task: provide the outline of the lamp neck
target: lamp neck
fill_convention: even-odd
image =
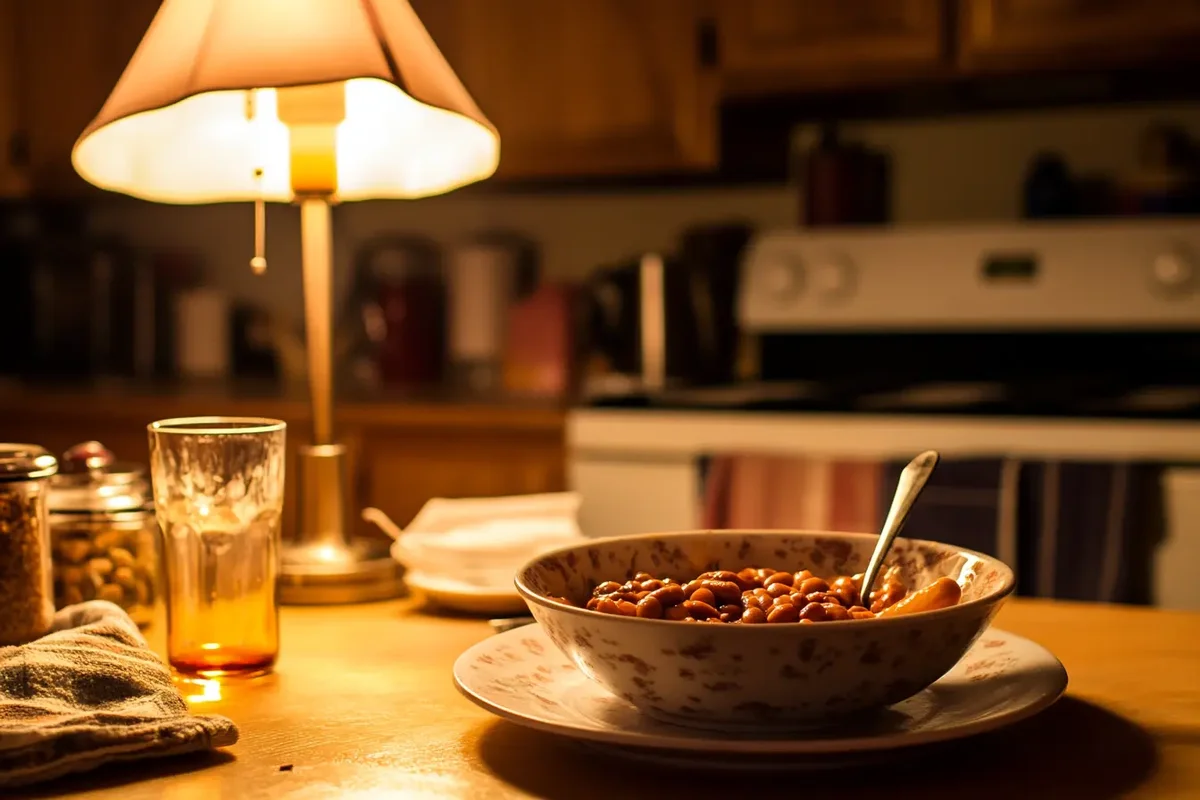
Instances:
[[[332,286],[332,242],[330,208],[326,198],[309,196],[300,200],[302,248],[302,266],[309,379],[313,418],[313,444],[321,445],[333,442],[332,400],[333,396],[332,353],[332,323],[333,309]]]

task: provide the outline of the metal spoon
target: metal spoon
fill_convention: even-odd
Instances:
[[[375,524],[379,528],[392,539],[398,541],[403,534],[403,530],[393,522],[389,516],[384,512],[374,507],[367,507],[362,510],[361,516],[364,521]]]
[[[876,546],[868,565],[863,574],[863,580],[860,592],[865,604],[869,601],[870,591],[883,565],[884,559],[905,522],[914,504],[932,473],[939,459],[939,453],[931,450],[920,454],[904,468],[899,478],[893,501]]]

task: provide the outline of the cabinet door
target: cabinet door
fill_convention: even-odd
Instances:
[[[1200,0],[1155,0],[1149,3],[1138,0],[962,0],[961,27],[961,55],[965,65],[975,67],[997,66],[1026,67],[1055,66],[1092,66],[1164,54],[1200,40]]]
[[[358,494],[364,505],[372,505],[384,511],[400,526],[406,526],[427,500],[436,497],[485,497],[561,491],[565,484],[565,458],[561,432],[552,435],[502,431],[454,430],[421,431],[410,429],[402,432],[369,431],[364,433],[361,442],[360,468],[357,472]]]
[[[87,185],[76,175],[69,159],[74,143],[108,97],[158,9],[159,0],[122,0],[113,3],[94,0],[19,0],[20,16],[17,30],[24,58],[19,77],[23,102],[22,126],[28,142],[32,186],[38,193],[68,195],[85,191]]]
[[[729,94],[749,94],[842,85],[858,82],[932,71],[944,65],[944,11],[941,0],[856,0],[847,3],[824,0],[717,0],[722,83]]]
[[[24,194],[26,189],[20,164],[21,108],[21,92],[18,80],[21,57],[16,29],[19,18],[18,0],[0,0],[0,198],[12,197]]]
[[[684,171],[714,165],[716,157],[715,77],[700,66],[697,47],[700,0],[414,0],[413,6],[471,95],[501,133],[500,176],[514,178],[605,175]]]

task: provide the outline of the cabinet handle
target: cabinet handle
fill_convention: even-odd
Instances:
[[[719,63],[719,43],[717,29],[715,23],[712,19],[703,19],[698,23],[696,34],[697,58],[701,67],[708,68],[716,67]]]
[[[30,161],[30,144],[28,135],[22,131],[18,131],[13,133],[9,138],[7,149],[7,160],[9,165],[13,167],[23,168],[28,166]]]

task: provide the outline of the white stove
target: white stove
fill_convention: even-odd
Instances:
[[[613,399],[574,411],[569,419],[570,481],[583,498],[581,521],[587,535],[695,528],[702,522],[704,460],[720,453],[758,453],[813,458],[903,459],[935,447],[949,458],[993,458],[1016,462],[1150,463],[1160,467],[1166,534],[1154,554],[1152,600],[1162,606],[1200,608],[1200,590],[1187,566],[1200,557],[1200,427],[1200,222],[1180,220],[887,231],[775,232],[757,236],[745,254],[738,308],[741,330],[760,339],[762,381],[734,387],[698,387]],[[997,546],[1014,561],[1031,546],[1015,539]]]

